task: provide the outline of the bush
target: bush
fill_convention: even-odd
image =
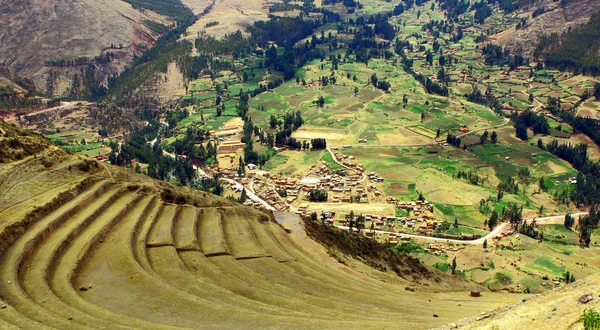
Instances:
[[[584,310],[583,314],[580,316],[579,321],[583,322],[584,326],[584,329],[589,330],[600,329],[600,314],[595,310],[591,308],[589,308]]]

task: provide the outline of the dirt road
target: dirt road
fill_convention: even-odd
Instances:
[[[490,240],[498,235],[510,227],[510,223],[504,222],[497,226],[489,233],[485,236],[474,240],[461,240],[441,238],[427,236],[408,234],[401,233],[401,237],[407,237],[432,241],[474,245],[481,244],[486,240]],[[564,222],[565,213],[561,215],[551,216],[547,217],[535,218],[536,223],[540,225],[545,224],[560,224]],[[578,213],[571,214],[576,217],[589,214],[586,212],[582,212]],[[376,233],[385,234],[396,233],[394,232],[375,230]],[[348,230],[348,226],[335,226],[338,228]],[[529,223],[535,219],[527,219],[526,222]]]
[[[248,189],[246,189],[246,193],[247,197],[256,202],[259,203],[264,206],[266,210],[272,211],[276,211],[276,209],[270,205],[270,204],[259,197],[258,196]],[[240,189],[245,189],[243,185],[235,180],[222,178],[220,179],[234,185],[237,189],[242,190]]]

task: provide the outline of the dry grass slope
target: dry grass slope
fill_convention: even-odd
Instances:
[[[144,19],[165,22],[161,17],[148,11],[141,13],[126,3],[120,0],[47,1],[43,0],[3,0],[0,11],[0,63],[7,67],[13,72],[23,77],[33,79],[38,89],[45,90],[46,74],[51,70],[65,75],[64,82],[68,84],[72,80],[73,68],[51,68],[44,65],[46,60],[73,59],[81,57],[93,58],[109,51],[115,54],[116,61],[106,68],[110,72],[120,72],[125,64],[131,60],[134,53],[139,53],[138,44],[152,45],[157,37],[144,23]],[[123,45],[123,49],[109,49],[111,44]],[[68,85],[58,84],[60,93]]]

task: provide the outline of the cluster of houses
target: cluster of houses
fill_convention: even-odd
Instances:
[[[370,172],[367,176],[369,180],[373,181],[374,182],[383,182],[384,180],[383,178],[378,176],[376,172]]]
[[[356,158],[353,156],[346,155],[342,153],[336,151],[335,156],[337,160],[342,164],[347,167],[351,168],[355,170],[359,173],[363,173],[365,169],[363,165],[357,162],[356,163]]]
[[[427,248],[424,249],[425,252],[430,252],[434,254],[439,256],[443,254],[448,252],[450,250],[454,252],[458,251],[458,249],[457,247],[447,248],[444,247],[439,245],[433,244],[429,244]]]
[[[222,157],[231,154],[236,154],[238,150],[242,150],[244,148],[245,144],[239,141],[224,141],[219,144],[217,149],[217,153]]]
[[[299,215],[302,219],[306,221],[310,220],[311,216],[312,213],[315,212],[317,214],[317,218],[331,225],[334,225],[336,213],[329,210],[321,210],[320,212],[313,211],[309,211],[308,208],[309,208],[309,204],[303,204],[301,205],[300,205],[295,213]]]

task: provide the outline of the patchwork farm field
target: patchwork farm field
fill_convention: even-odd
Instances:
[[[534,216],[538,215],[539,207],[544,204],[544,214],[559,214],[570,210],[566,206],[552,201],[552,193],[568,188],[567,178],[577,175],[569,164],[548,153],[533,149],[524,144],[509,144],[500,138],[496,144],[476,145],[463,151],[448,147],[432,151],[425,147],[412,148],[404,147],[382,147],[378,148],[358,147],[343,150],[344,154],[353,156],[364,165],[367,172],[375,172],[385,179],[382,190],[388,195],[403,200],[410,200],[416,198],[419,192],[436,205],[435,216],[453,222],[457,216],[464,224],[483,228],[483,221],[489,216],[484,212],[480,212],[480,201],[498,195],[498,183],[509,177],[517,177],[520,169],[529,168],[531,178],[525,179],[522,184],[533,189],[537,183],[534,177],[543,177],[550,187],[548,192],[541,192],[531,195],[527,192],[520,192],[516,194],[505,194],[504,200],[524,205],[524,214]],[[475,185],[456,177],[459,171],[475,173],[485,180],[483,184]],[[506,135],[508,131],[499,131],[499,136]],[[504,202],[495,207],[503,208]]]

